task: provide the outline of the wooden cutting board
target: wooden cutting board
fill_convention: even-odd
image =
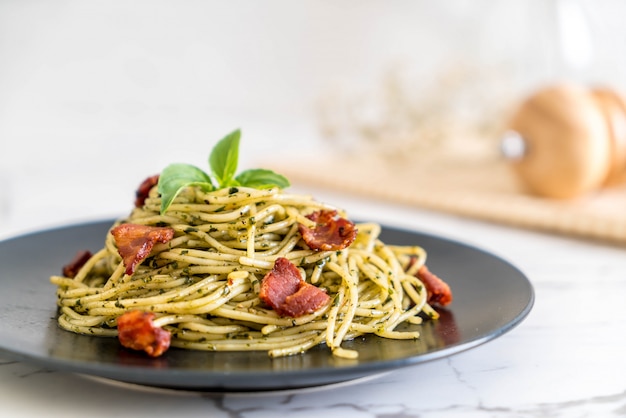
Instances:
[[[327,187],[336,190],[388,201],[500,223],[622,244],[626,244],[626,184],[598,191],[592,194],[571,200],[562,200],[537,197],[526,192],[505,163],[497,158],[469,158],[429,155],[422,158],[414,155],[409,159],[399,154],[395,155],[342,153],[338,155],[311,158],[311,162],[301,158],[291,163],[276,163],[273,168],[296,183]]]

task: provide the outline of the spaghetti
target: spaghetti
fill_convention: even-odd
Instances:
[[[161,215],[161,196],[154,185],[143,203],[115,225],[130,224],[172,228],[174,232],[172,240],[157,243],[129,275],[113,234],[108,234],[103,248],[88,259],[74,277],[52,276],[50,281],[57,286],[59,312],[58,323],[63,329],[80,334],[114,337],[118,335],[117,322],[120,315],[137,310],[153,314],[153,325],[171,334],[171,346],[187,349],[216,351],[265,350],[273,357],[302,353],[315,346],[325,344],[336,356],[354,358],[359,355],[356,351],[342,348],[342,342],[367,334],[394,339],[418,339],[420,333],[413,328],[405,329],[400,324],[420,324],[425,317],[436,319],[438,315],[428,302],[428,291],[418,272],[425,268],[426,254],[424,248],[386,245],[378,238],[382,227],[373,223],[356,224],[358,234],[350,246],[339,250],[312,249],[304,242],[299,227],[316,227],[310,213],[337,209],[306,196],[286,193],[278,188],[262,190],[248,187],[228,188],[207,192],[198,187],[186,187],[172,202],[167,212]],[[303,281],[324,291],[331,301],[316,310],[296,317],[281,316],[258,296],[263,282],[278,258],[287,259],[296,266]]]

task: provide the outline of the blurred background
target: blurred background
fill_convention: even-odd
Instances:
[[[172,162],[188,162],[204,167],[211,144],[235,128],[243,129],[241,167],[266,159],[288,158],[321,151],[331,143],[343,151],[364,147],[404,147],[462,135],[476,139],[468,148],[492,148],[507,113],[518,99],[538,86],[564,79],[625,88],[626,3],[616,0],[585,1],[567,0],[450,0],[434,2],[417,0],[267,1],[23,1],[1,0],[0,5],[0,235],[64,223],[123,214],[129,209],[138,182]]]

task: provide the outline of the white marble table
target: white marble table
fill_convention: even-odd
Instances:
[[[0,416],[33,417],[97,417],[126,416],[159,418],[204,416],[253,418],[282,416],[297,417],[323,416],[328,417],[549,417],[617,416],[626,413],[626,358],[624,354],[626,313],[626,249],[603,244],[559,237],[369,201],[316,189],[317,198],[332,202],[347,209],[354,217],[371,219],[393,226],[401,225],[469,243],[496,254],[520,268],[530,279],[536,291],[535,307],[520,325],[497,339],[459,354],[361,381],[327,387],[275,393],[231,394],[191,393],[126,387],[31,365],[0,356]],[[19,219],[4,230],[12,233],[27,227]],[[59,222],[73,213],[65,211],[57,217]],[[123,203],[115,202],[122,212]]]

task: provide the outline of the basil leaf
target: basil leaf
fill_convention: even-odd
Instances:
[[[239,153],[239,146],[241,134],[240,130],[235,130],[220,140],[214,147],[209,156],[210,175],[193,165],[185,164],[171,164],[164,169],[159,177],[158,188],[162,201],[160,210],[162,215],[166,212],[174,200],[185,187],[194,186],[199,186],[205,191],[212,191],[219,188],[243,186],[262,189],[274,187],[285,188],[290,186],[289,181],[283,176],[267,169],[253,169],[244,171],[235,177],[237,169]]]
[[[186,187],[193,185],[200,185],[206,190],[213,190],[214,187],[209,176],[202,170],[192,165],[178,164],[172,164],[166,167],[159,176],[158,189],[162,199],[160,213],[164,214],[178,194]]]
[[[286,177],[276,173],[274,171],[266,169],[249,169],[251,170],[246,170],[240,173],[235,179],[241,186],[263,189],[264,188],[278,187],[283,189],[289,187],[290,184]]]
[[[241,133],[240,130],[235,130],[219,141],[213,148],[209,157],[209,163],[212,174],[216,182],[218,187],[225,187],[229,186],[237,170],[238,160],[239,145]]]

